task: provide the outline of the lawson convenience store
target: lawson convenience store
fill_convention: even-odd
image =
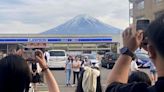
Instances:
[[[0,35],[0,53],[7,53],[7,54],[11,53],[15,50],[17,46],[21,44],[22,45],[26,48],[37,48],[54,49],[63,49],[71,53],[75,52],[80,53],[95,53],[99,51],[111,50],[115,52],[116,52],[120,45],[121,44],[120,35],[91,35],[93,36],[85,35],[86,36],[82,35],[71,36],[69,35],[39,35],[35,34],[25,35],[18,35],[14,34],[16,35]],[[34,45],[29,45],[29,44],[33,44]]]

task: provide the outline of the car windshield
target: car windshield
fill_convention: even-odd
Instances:
[[[50,56],[65,56],[65,53],[62,51],[50,51],[49,54],[50,52]]]

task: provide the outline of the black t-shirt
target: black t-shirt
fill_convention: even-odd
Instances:
[[[159,79],[158,77],[158,80],[155,84],[154,86],[150,87],[145,83],[135,83],[137,82],[133,83],[130,83],[126,84],[115,82],[111,84],[107,87],[106,92],[164,92],[164,77],[160,77]],[[152,91],[153,90],[155,91]]]
[[[37,63],[32,63],[32,70],[34,73],[37,69]]]

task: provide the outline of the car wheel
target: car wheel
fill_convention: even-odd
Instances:
[[[109,63],[108,65],[107,63],[107,69],[111,68],[110,67]]]

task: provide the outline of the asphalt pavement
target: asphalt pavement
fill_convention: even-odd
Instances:
[[[59,86],[61,92],[75,92],[76,86],[72,87],[73,86],[68,86],[68,88],[65,84],[65,74],[64,70],[59,70],[57,69],[53,70],[55,69],[51,70],[51,71],[53,74]],[[110,69],[102,68],[100,69],[101,73],[101,79],[103,90],[103,92],[105,92],[105,89],[107,85],[106,83],[107,81],[106,82],[108,74],[110,74],[111,69],[110,71]],[[47,85],[45,84],[39,84],[38,86],[39,92],[48,92],[47,89]],[[148,70],[149,69],[142,69],[142,71],[149,73]],[[72,84],[72,80],[73,78],[71,74],[71,76],[71,82]]]

